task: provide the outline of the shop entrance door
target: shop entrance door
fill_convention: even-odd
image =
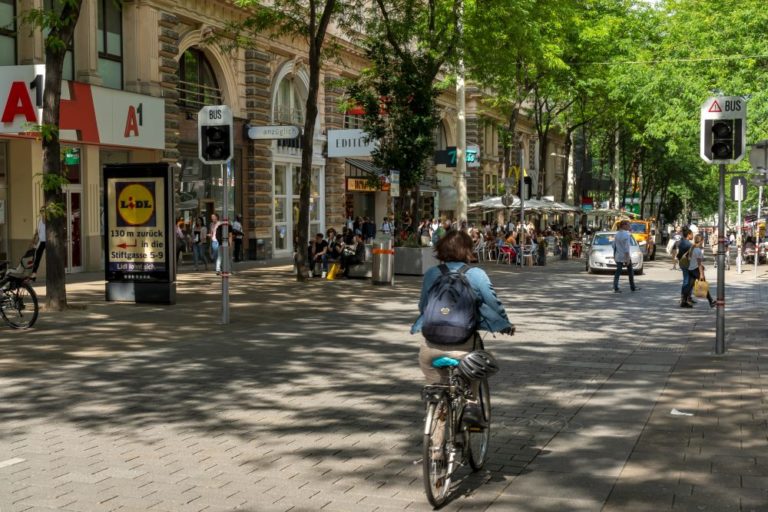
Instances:
[[[64,189],[66,201],[66,212],[67,216],[66,231],[66,246],[67,258],[65,271],[68,273],[75,273],[84,271],[83,261],[82,238],[82,185],[66,185]]]

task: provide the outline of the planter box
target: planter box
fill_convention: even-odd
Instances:
[[[434,249],[431,247],[413,248],[407,247],[395,247],[394,272],[397,275],[424,275],[427,269],[439,264],[439,262],[434,255]]]

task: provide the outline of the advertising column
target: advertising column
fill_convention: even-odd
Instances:
[[[153,164],[137,164],[107,165],[104,169],[105,276],[106,282],[106,300],[145,303],[175,304],[176,293],[173,206],[170,166],[163,163]]]

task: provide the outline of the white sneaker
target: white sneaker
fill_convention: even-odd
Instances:
[[[327,278],[326,277],[327,272],[326,274],[326,272],[322,272],[321,277],[323,279]]]

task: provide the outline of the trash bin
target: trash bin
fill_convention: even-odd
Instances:
[[[394,253],[393,242],[390,237],[385,239],[376,239],[373,241],[372,258],[372,283],[375,285],[393,285],[394,269]]]

